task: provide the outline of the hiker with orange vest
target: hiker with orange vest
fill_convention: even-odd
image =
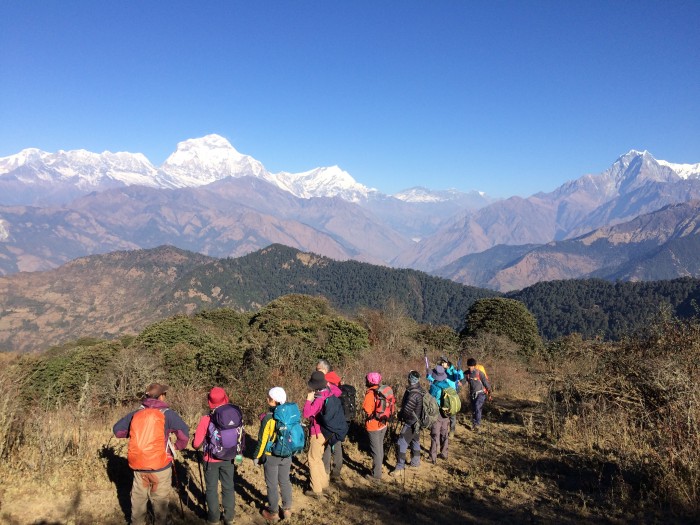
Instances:
[[[168,503],[172,481],[173,446],[169,438],[170,434],[174,434],[176,438],[174,449],[181,450],[187,446],[189,435],[189,428],[175,411],[171,410],[165,400],[168,386],[153,382],[147,389],[140,408],[126,415],[113,426],[113,433],[118,438],[129,438],[128,453],[128,463],[134,474],[131,492],[131,525],[145,525],[148,500],[152,504],[156,525],[161,525],[167,523]]]
[[[469,358],[467,362],[468,371],[466,373],[465,378],[469,385],[470,391],[470,396],[472,411],[472,429],[477,433],[481,424],[482,414],[482,409],[491,388],[488,378],[479,366],[475,358]]]
[[[381,385],[381,374],[377,372],[369,372],[366,377],[366,391],[362,408],[366,416],[365,427],[368,433],[370,449],[373,462],[372,472],[364,477],[374,483],[380,482],[382,477],[382,465],[384,457],[384,440],[387,429],[388,418],[392,415],[395,408],[395,400],[392,389],[386,385]],[[387,390],[390,394],[390,399],[379,389]]]

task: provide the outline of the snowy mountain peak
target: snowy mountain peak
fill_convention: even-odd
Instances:
[[[683,179],[696,179],[700,178],[700,163],[692,164],[681,164],[673,163],[662,160],[656,161],[661,165],[669,168],[674,171],[677,175]]]
[[[353,203],[366,198],[369,194],[378,191],[356,182],[352,176],[336,165],[330,167],[322,167],[299,173],[279,172],[275,177],[277,184],[282,188],[301,198],[322,197],[331,197],[338,196]]]
[[[211,134],[201,138],[191,139],[178,143],[176,151],[168,157],[159,170],[159,180],[165,187],[188,187],[205,185],[227,177],[233,177],[254,176],[269,180],[270,176],[261,163],[252,157],[239,153],[230,143],[227,139],[215,134]]]

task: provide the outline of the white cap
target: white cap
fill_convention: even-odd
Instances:
[[[280,387],[274,387],[269,390],[268,395],[270,398],[280,404],[285,404],[287,397],[286,393],[284,389]]]

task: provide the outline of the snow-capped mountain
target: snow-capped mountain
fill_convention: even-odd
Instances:
[[[203,186],[230,177],[238,178],[248,176],[262,179],[300,198],[325,197],[339,197],[350,202],[360,202],[378,191],[360,184],[347,172],[337,166],[317,168],[299,173],[281,172],[277,174],[270,173],[259,160],[239,152],[223,137],[213,134],[179,142],[176,149],[159,168],[155,168],[143,154],[105,152],[100,154],[79,150],[49,153],[34,149],[26,149],[19,153],[0,159],[0,191],[0,204],[64,204],[79,195],[112,187],[135,185],[172,189]]]
[[[275,182],[279,187],[288,191],[299,198],[323,197],[331,197],[338,196],[349,202],[357,202],[367,199],[370,194],[378,192],[376,190],[357,183],[351,175],[337,166],[323,167],[300,173],[279,172],[275,177]]]
[[[259,161],[250,156],[239,153],[226,139],[218,135],[213,134],[197,139],[191,139],[178,143],[176,151],[168,157],[158,171],[159,186],[173,188],[194,187],[208,184],[229,177],[253,176],[273,182],[273,178]]]
[[[31,147],[8,157],[0,158],[0,176],[5,177],[12,173],[18,181],[31,184],[41,182],[71,182],[78,188],[92,191],[103,186],[110,181],[130,185],[159,186],[155,180],[156,169],[143,154],[104,152],[100,154],[89,152],[85,150],[59,151],[55,153],[48,153]]]

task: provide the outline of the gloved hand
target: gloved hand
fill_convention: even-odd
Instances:
[[[253,461],[254,466],[256,466],[256,467],[260,465],[259,460],[259,458],[255,458],[251,461]]]

